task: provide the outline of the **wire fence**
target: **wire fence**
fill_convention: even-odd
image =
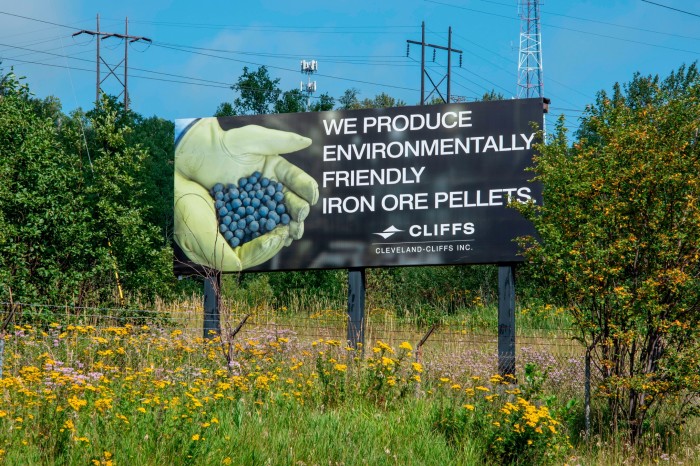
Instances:
[[[364,321],[364,348],[370,348],[379,341],[396,348],[405,341],[415,348],[423,341],[417,356],[428,370],[450,377],[466,377],[470,374],[488,375],[499,373],[498,330],[494,309],[480,310],[481,318],[458,317],[447,321],[402,320],[387,310],[369,310]],[[45,329],[64,329],[71,325],[86,325],[91,327],[91,332],[76,334],[73,338],[89,343],[102,331],[113,327],[130,326],[160,332],[166,337],[176,330],[191,339],[203,338],[204,313],[203,306],[194,300],[156,308],[133,308],[64,306],[35,303],[14,303],[0,302],[0,322],[6,322],[13,305],[15,313],[13,320],[8,322],[0,338],[7,349],[15,349],[13,340],[24,332],[24,325],[31,323],[30,327]],[[348,341],[348,315],[342,310],[327,309],[299,312],[262,306],[250,306],[239,303],[224,303],[220,318],[222,339],[230,338],[233,330],[245,321],[234,337],[237,343],[281,336],[293,340],[299,347],[308,347],[318,340]],[[521,326],[516,318],[516,351],[514,355],[501,353],[499,357],[514,360],[516,376],[522,376],[526,364],[534,364],[547,373],[548,382],[559,389],[583,393],[584,381],[584,347],[574,339],[574,329],[550,324],[537,325],[530,320]],[[494,313],[491,319],[484,319],[483,314]]]

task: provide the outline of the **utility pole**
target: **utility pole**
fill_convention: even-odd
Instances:
[[[421,45],[421,99],[420,104],[424,105],[426,100],[435,92],[441,97],[444,103],[451,103],[451,61],[452,53],[459,53],[459,66],[462,67],[462,51],[457,49],[452,48],[452,28],[448,27],[448,43],[447,47],[431,44],[425,42],[425,22],[422,22],[422,36],[420,42],[411,40],[407,40],[407,56],[409,56],[410,44]],[[447,51],[447,59],[448,59],[446,75],[436,84],[429,74],[425,66],[425,50],[427,46],[433,49],[433,61],[435,61],[436,50],[443,50]],[[425,78],[426,76],[434,88],[426,97],[425,95]],[[439,87],[445,79],[447,81],[446,88],[446,97],[441,94]]]
[[[129,106],[128,81],[128,44],[141,41],[151,43],[153,41],[146,37],[129,35],[128,30],[128,18],[125,19],[125,34],[100,31],[100,18],[98,13],[97,18],[96,30],[81,30],[71,35],[74,37],[83,34],[94,36],[96,40],[96,106],[98,106],[100,101],[100,94],[102,91],[102,85],[109,76],[113,76],[122,85],[122,91],[117,97],[123,96],[124,110],[127,111]],[[100,44],[102,39],[105,39],[112,37],[124,40],[124,55],[122,60],[113,67],[101,56]],[[101,76],[101,65],[106,66],[109,72],[103,79]],[[118,68],[123,65],[123,80],[117,74]]]
[[[540,0],[520,0],[519,5],[520,9],[521,25],[518,68],[518,98],[544,97],[543,68],[542,57],[540,23]]]

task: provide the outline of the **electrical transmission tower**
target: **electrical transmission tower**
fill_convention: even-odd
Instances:
[[[307,98],[307,103],[306,108],[308,112],[309,109],[311,96],[316,92],[317,88],[316,81],[311,81],[311,75],[318,71],[318,64],[316,60],[307,61],[302,59],[301,64],[301,73],[307,75],[307,81],[306,85],[303,81],[300,84],[300,88],[302,92]]]
[[[544,92],[540,21],[540,0],[519,0],[519,10],[521,21],[521,25],[518,68],[518,87],[517,98],[544,97]]]
[[[451,64],[452,53],[459,53],[459,66],[462,67],[462,51],[452,48],[452,27],[448,29],[448,47],[431,44],[425,42],[425,23],[422,21],[422,37],[420,42],[411,40],[407,40],[407,56],[409,56],[410,44],[421,45],[421,98],[420,105],[424,105],[426,100],[435,92],[441,97],[444,103],[451,103]],[[425,50],[427,46],[433,49],[433,61],[435,61],[436,49],[447,51],[447,72],[437,84],[430,76],[425,66]],[[425,79],[426,75],[433,87],[427,97],[425,95]],[[447,79],[446,90],[446,96],[443,96],[438,87]]]
[[[96,106],[98,106],[100,101],[100,94],[102,90],[102,84],[108,77],[113,76],[122,85],[122,91],[117,97],[123,96],[124,110],[127,111],[129,106],[128,79],[128,47],[130,43],[142,41],[152,43],[151,39],[140,36],[133,36],[128,34],[128,18],[125,19],[125,33],[123,34],[100,31],[100,18],[98,13],[96,30],[82,30],[77,32],[72,35],[74,37],[84,33],[96,37]],[[102,39],[107,39],[112,37],[124,40],[124,54],[123,58],[120,62],[113,66],[108,63],[101,57],[100,44]],[[109,71],[105,77],[101,79],[101,65],[104,65]],[[123,65],[123,79],[117,74],[118,68]]]

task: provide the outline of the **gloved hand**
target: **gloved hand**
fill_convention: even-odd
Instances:
[[[194,123],[181,138],[175,149],[175,179],[174,183],[175,213],[174,239],[189,259],[198,264],[226,272],[238,271],[264,263],[286,246],[303,235],[303,222],[308,215],[310,206],[316,203],[319,195],[317,182],[303,170],[287,161],[278,154],[292,152],[308,147],[311,143],[311,139],[289,132],[279,131],[251,125],[226,131],[222,130],[216,118],[205,118]],[[291,219],[290,225],[278,225],[274,230],[232,249],[219,231],[219,225],[213,199],[209,192],[216,183],[236,183],[242,177],[247,177],[256,171],[262,172],[262,176],[279,181],[284,185],[285,202]]]

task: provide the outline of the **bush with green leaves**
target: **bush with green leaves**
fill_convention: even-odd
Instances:
[[[543,204],[521,206],[523,211],[534,223],[540,237],[523,239],[526,257],[532,262],[534,275],[552,298],[570,311],[580,341],[585,345],[593,363],[596,394],[604,401],[613,431],[624,431],[635,444],[660,411],[677,426],[698,412],[700,343],[700,146],[698,138],[700,111],[700,75],[696,65],[681,68],[665,79],[637,75],[625,86],[615,85],[612,96],[602,91],[595,102],[583,116],[577,140],[570,143],[561,119],[547,144],[539,144],[533,172],[544,187]]]
[[[32,97],[27,86],[11,79],[5,83],[4,95],[0,99],[0,300],[7,301],[12,290],[15,301],[29,303],[85,305],[118,304],[118,283],[129,297],[149,300],[160,294],[166,295],[173,280],[169,271],[171,251],[158,243],[158,231],[143,220],[147,207],[140,199],[141,186],[135,178],[146,155],[138,146],[132,147],[125,143],[129,128],[118,123],[119,113],[106,98],[101,107],[87,115],[77,112],[70,118],[62,117],[60,126],[54,119],[37,110],[43,105]]]

